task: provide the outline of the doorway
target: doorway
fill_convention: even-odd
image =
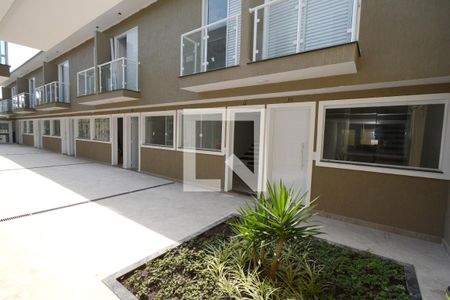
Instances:
[[[225,181],[225,190],[248,194],[254,194],[259,191],[263,191],[263,156],[264,134],[264,107],[255,106],[253,107],[240,107],[228,109],[227,152],[227,157],[228,161],[226,169]]]
[[[123,166],[123,118],[121,117],[117,119],[117,165],[119,166]]]
[[[129,119],[129,127],[127,149],[127,156],[126,154],[127,159],[126,168],[134,170],[138,170],[139,164],[139,117],[135,116],[131,116]]]
[[[267,148],[265,161],[266,169],[265,176],[266,180],[273,183],[282,180],[287,187],[291,187],[303,193],[310,192],[311,185],[312,162],[315,113],[315,103],[309,102],[307,103],[283,104],[268,105],[267,136]]]

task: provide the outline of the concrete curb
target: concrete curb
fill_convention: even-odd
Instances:
[[[238,215],[235,213],[231,213],[217,220],[210,224],[178,241],[177,243],[174,243],[161,250],[134,263],[103,279],[102,281],[119,299],[124,300],[138,300],[135,296],[118,281],[118,277],[119,278],[136,269],[145,264],[149,261],[154,259],[162,255],[168,251],[198,236],[218,225],[233,217]]]

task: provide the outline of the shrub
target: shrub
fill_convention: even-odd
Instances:
[[[269,279],[275,279],[281,257],[286,246],[295,240],[302,240],[313,236],[319,233],[319,227],[314,225],[307,225],[308,220],[314,215],[313,210],[315,206],[313,200],[309,206],[305,206],[306,193],[302,195],[291,188],[287,188],[280,180],[279,186],[275,183],[272,185],[268,184],[268,197],[262,194],[258,197],[253,199],[253,206],[246,206],[239,211],[241,219],[231,224],[235,233],[247,242],[247,247],[252,253],[253,266],[257,269],[259,265],[267,266],[267,260],[271,260],[268,272]]]

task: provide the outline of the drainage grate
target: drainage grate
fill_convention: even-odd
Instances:
[[[167,182],[169,183],[165,183],[153,186],[143,188],[125,192],[111,195],[97,198],[90,200],[75,203],[57,207],[53,208],[46,209],[33,212],[0,219],[0,223],[17,219],[45,213],[63,209],[81,205],[93,202],[96,202],[113,198],[122,196],[139,192],[152,189],[169,185],[173,184],[175,182]]]

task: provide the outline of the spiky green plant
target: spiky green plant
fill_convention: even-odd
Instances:
[[[241,218],[231,225],[235,233],[245,239],[250,247],[254,252],[254,265],[258,259],[260,263],[265,261],[267,256],[266,247],[274,249],[271,258],[270,267],[268,273],[271,280],[275,279],[278,268],[280,258],[287,243],[297,239],[304,239],[315,235],[319,233],[319,226],[307,224],[309,220],[314,214],[315,200],[311,201],[310,205],[305,205],[306,197],[306,193],[302,194],[292,188],[287,188],[280,180],[279,184],[267,184],[268,196],[262,194],[253,199],[253,206],[248,205],[239,211]]]

